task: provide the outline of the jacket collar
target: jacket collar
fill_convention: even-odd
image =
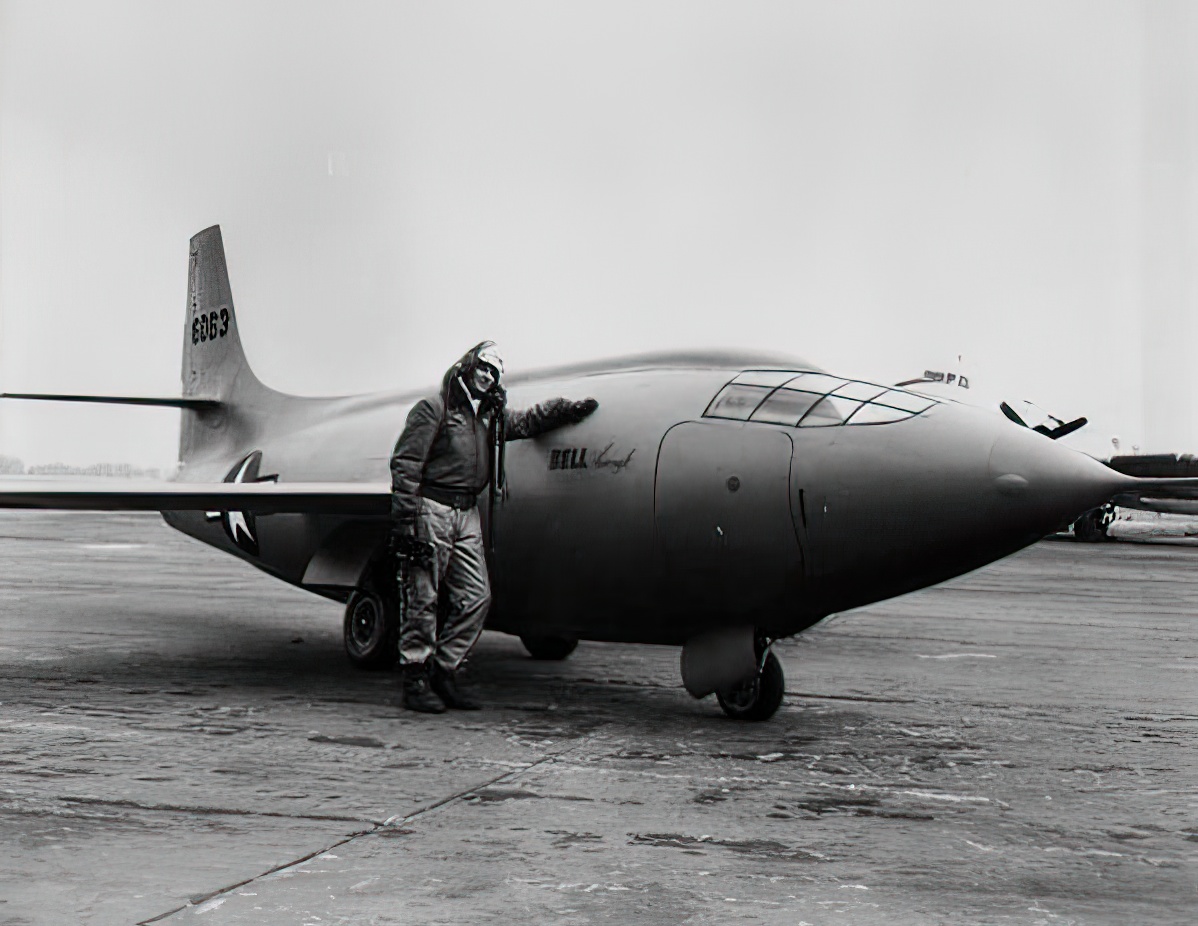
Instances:
[[[479,412],[480,400],[473,397],[473,396],[460,376],[454,378],[450,390],[455,404],[462,405],[468,405],[472,410],[474,417],[478,417]]]

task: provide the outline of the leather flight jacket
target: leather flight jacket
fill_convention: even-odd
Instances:
[[[464,511],[475,505],[478,497],[492,480],[491,424],[494,413],[484,404],[477,415],[461,380],[454,376],[445,386],[443,391],[420,400],[409,412],[405,427],[396,444],[390,463],[392,482],[392,525],[398,532],[416,535],[417,512],[421,495]],[[522,411],[503,410],[502,426],[495,428],[506,440],[532,438],[578,420],[574,412],[575,404],[563,398],[554,398]]]

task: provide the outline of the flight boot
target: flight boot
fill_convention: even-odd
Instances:
[[[483,704],[471,695],[467,687],[462,684],[461,672],[451,672],[432,662],[429,680],[433,691],[448,708],[462,710],[480,710]]]
[[[446,705],[438,695],[430,686],[428,669],[424,663],[409,663],[402,666],[403,682],[403,707],[417,712],[438,714],[446,712]]]

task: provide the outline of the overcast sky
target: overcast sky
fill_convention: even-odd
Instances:
[[[1187,369],[1198,332],[1195,240],[1198,13],[1179,2],[645,2],[310,3],[284,2],[0,2],[0,386],[8,390],[178,394],[189,236],[215,222],[222,226],[243,342],[257,375],[275,388],[312,395],[429,385],[465,348],[485,337],[499,341],[512,369],[661,348],[734,345],[792,352],[840,374],[887,383],[961,363],[977,400],[1032,400],[1062,418],[1085,414],[1094,422],[1069,442],[1103,455],[1117,433],[1125,449],[1198,451],[1198,390]],[[32,463],[116,461],[167,464],[175,458],[175,412],[8,404],[0,410],[0,451]]]

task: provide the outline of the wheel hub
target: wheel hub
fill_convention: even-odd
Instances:
[[[759,676],[755,675],[748,680],[736,686],[725,693],[723,699],[731,708],[738,710],[748,710],[755,704],[759,696]]]
[[[351,634],[352,642],[360,649],[366,649],[375,637],[380,621],[380,616],[374,602],[368,598],[363,598],[355,607],[351,624]]]

